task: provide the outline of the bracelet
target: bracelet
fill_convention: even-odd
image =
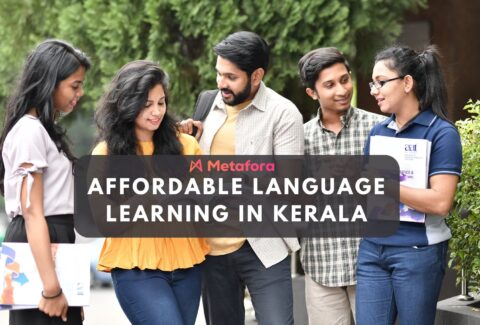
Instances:
[[[44,291],[43,293],[43,289],[41,293],[41,294],[44,299],[54,299],[59,297],[63,292],[61,287],[59,291],[56,295],[52,296],[45,296]]]

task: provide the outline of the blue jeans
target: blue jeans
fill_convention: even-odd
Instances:
[[[256,318],[259,325],[293,325],[293,300],[292,285],[289,256],[280,262],[268,268],[264,267],[247,241],[239,250],[229,254],[218,256],[208,256],[204,264],[202,297],[207,325],[245,325],[244,294],[246,285],[251,296]]]
[[[198,265],[187,269],[180,269],[169,272],[158,270],[145,270],[133,269],[129,270],[114,268],[111,273],[116,295],[121,307],[132,324],[137,325],[194,325],[198,311],[201,289],[201,279],[202,265]]]
[[[448,245],[447,241],[433,245],[414,247],[406,247],[379,245],[362,239],[359,250],[357,272],[356,311],[356,325],[385,325],[394,324],[395,320],[398,315],[400,325],[427,325],[434,324],[437,302],[446,266],[446,256]]]

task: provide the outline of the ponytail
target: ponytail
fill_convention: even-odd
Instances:
[[[423,68],[425,77],[424,91],[417,93],[422,110],[425,106],[425,108],[431,107],[434,113],[446,120],[448,112],[447,107],[447,89],[441,67],[439,62],[440,56],[438,50],[435,46],[429,46],[419,55],[419,59]]]

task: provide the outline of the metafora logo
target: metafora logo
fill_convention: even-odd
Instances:
[[[215,161],[208,160],[206,163],[206,171],[231,172],[275,172],[275,162],[252,162],[251,160],[247,160],[243,162],[237,162],[231,161],[227,162],[223,162],[219,160],[213,160]],[[203,163],[204,162],[200,159],[190,161],[190,172],[197,170],[203,172],[204,168]]]
[[[405,144],[405,151],[411,151],[415,152],[417,151],[416,147],[418,146],[415,144]]]

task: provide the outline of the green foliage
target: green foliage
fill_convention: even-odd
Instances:
[[[464,109],[469,112],[472,116],[462,121],[456,123],[461,136],[463,149],[463,157],[462,176],[457,189],[455,200],[455,206],[451,215],[447,220],[452,230],[453,236],[449,245],[451,253],[450,265],[458,271],[463,269],[465,273],[465,277],[470,280],[471,289],[479,292],[480,276],[480,175],[480,100],[475,101],[469,100]],[[461,281],[459,272],[459,276],[457,281]]]
[[[63,38],[81,48],[92,57],[94,66],[88,77],[83,105],[91,109],[116,71],[128,61],[147,58],[158,61],[171,76],[171,110],[177,113],[189,114],[196,96],[202,88],[215,88],[214,54],[211,48],[227,35],[237,30],[252,30],[263,36],[272,47],[272,64],[266,80],[271,87],[285,94],[291,92],[291,85],[297,85],[297,61],[306,52],[319,46],[336,46],[353,59],[353,68],[371,68],[372,52],[394,40],[400,33],[403,14],[408,10],[426,5],[426,0],[276,0],[197,0],[81,0],[1,0],[0,5],[0,38],[2,42],[0,49],[0,103],[5,101],[26,54],[39,41],[48,37]]]

